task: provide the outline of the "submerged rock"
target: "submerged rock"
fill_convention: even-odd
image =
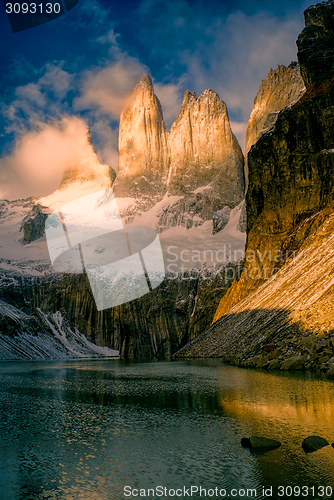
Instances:
[[[314,435],[316,436],[310,436],[303,440],[302,445],[303,450],[307,453],[313,452],[318,450],[324,447],[329,445],[328,441],[325,439],[319,436]]]
[[[259,450],[259,451],[267,449],[273,449],[277,448],[281,446],[281,444],[279,441],[259,436],[251,435],[250,438],[242,438],[241,441],[241,445],[250,449],[251,450]]]

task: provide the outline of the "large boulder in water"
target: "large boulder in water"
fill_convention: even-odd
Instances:
[[[310,436],[303,440],[302,445],[303,450],[307,453],[313,452],[318,450],[324,447],[329,445],[328,441],[325,439],[319,436]]]
[[[260,450],[258,451],[269,449],[273,449],[277,448],[281,446],[281,444],[279,441],[263,437],[251,435],[249,439],[247,438],[242,438],[241,441],[242,446],[243,446],[255,451]]]

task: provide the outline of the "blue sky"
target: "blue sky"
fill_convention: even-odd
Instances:
[[[117,131],[119,114],[125,98],[143,72],[152,74],[156,93],[162,102],[166,124],[168,129],[180,108],[184,91],[188,89],[199,94],[208,87],[214,89],[227,104],[233,129],[241,142],[255,95],[261,82],[271,69],[296,59],[296,39],[304,24],[302,12],[311,2],[259,0],[252,2],[244,0],[231,1],[199,0],[127,0],[123,1],[81,0],[78,6],[64,16],[38,27],[13,34],[6,15],[4,5],[0,4],[1,69],[0,84],[0,197],[18,197],[45,194],[56,185],[66,165],[59,161],[59,169],[54,176],[54,184],[40,185],[32,170],[32,183],[22,183],[20,171],[31,168],[22,161],[22,145],[33,144],[36,152],[39,134],[45,129],[56,132],[54,139],[59,141],[60,135],[68,145],[68,134],[74,137],[76,126],[81,134],[78,118],[90,127],[94,144],[100,160],[117,168]],[[44,162],[42,166],[35,162],[39,168],[49,168]]]

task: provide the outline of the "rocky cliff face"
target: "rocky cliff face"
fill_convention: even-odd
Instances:
[[[15,351],[19,348],[21,335],[28,335],[30,347],[39,331],[43,335],[39,340],[40,349],[46,343],[45,351],[49,353],[47,334],[52,333],[51,344],[57,343],[57,335],[67,338],[73,341],[72,350],[78,350],[77,343],[82,344],[84,338],[95,345],[95,355],[99,353],[98,346],[106,346],[120,352],[121,357],[132,358],[164,359],[170,356],[208,327],[218,303],[220,293],[227,290],[232,281],[231,266],[228,273],[224,267],[213,269],[202,269],[202,273],[186,273],[182,276],[168,275],[159,288],[141,298],[105,311],[97,311],[88,280],[86,275],[58,275],[49,272],[43,276],[30,277],[18,272],[2,270],[0,274],[0,331],[7,342],[16,344]],[[6,308],[15,310],[17,320],[8,319],[8,314],[1,316],[1,300]],[[6,355],[1,353],[1,334],[0,337],[0,359]],[[63,347],[56,357],[61,357]],[[26,348],[26,358],[30,348]],[[234,269],[238,273],[238,265]],[[29,357],[34,357],[33,351]],[[93,348],[88,342],[88,347]]]
[[[177,224],[189,228],[189,222],[196,217],[197,225],[212,219],[214,213],[226,206],[233,208],[241,202],[244,196],[244,184],[243,155],[230,127],[226,105],[213,90],[206,90],[198,99],[194,93],[186,92],[180,111],[168,134],[164,124],[161,105],[154,93],[151,77],[145,74],[137,84],[121,114],[119,138],[119,160],[118,173],[114,186],[115,198],[133,198],[132,205],[122,212],[128,221],[161,201],[164,195],[172,201],[164,204],[164,211],[170,211],[165,221],[175,220],[175,214],[180,214]],[[160,223],[159,228],[160,232],[169,228],[168,224],[163,228]]]
[[[119,156],[117,182],[114,189],[116,197],[133,196],[137,197],[148,196],[157,196],[165,194],[170,161],[169,156],[168,134],[165,127],[161,105],[154,93],[151,76],[144,74],[135,87],[127,103],[121,113],[119,129]]]
[[[305,22],[305,27],[299,36],[297,41],[298,51],[298,58],[301,68],[301,73],[307,89],[318,86],[323,82],[329,79],[333,80],[334,54],[334,5],[330,0],[310,7],[304,12]]]
[[[300,66],[296,63],[292,63],[287,67],[283,65],[279,65],[275,71],[271,69],[265,80],[262,81],[254,101],[253,109],[249,119],[246,134],[245,152],[246,156],[245,167],[245,174],[247,180],[248,178],[248,169],[247,154],[262,132],[264,133],[273,126],[280,111],[293,102],[298,100],[305,91],[305,85],[300,72]]]
[[[178,353],[175,357],[222,357],[228,362],[259,368],[288,370],[319,369],[334,377],[334,317],[333,313],[334,299],[333,289],[334,249],[334,207],[331,205],[318,213],[308,218],[291,234],[290,239],[298,250],[298,255],[284,264],[276,274],[255,291],[249,294],[212,325],[206,332],[200,335]]]
[[[71,329],[70,325],[60,312],[44,314],[39,308],[33,315],[27,314],[12,305],[0,300],[0,360],[42,359],[85,358],[92,358],[119,357],[119,352],[105,347],[99,347],[89,342],[85,336],[80,333],[77,329]]]
[[[185,194],[204,187],[209,191],[212,197],[225,198],[225,203],[232,208],[240,202],[244,187],[243,162],[243,156],[235,137],[231,130],[226,105],[213,90],[209,89],[202,93],[198,99],[194,93],[186,92],[184,98],[181,109],[171,128],[169,137],[171,153],[171,162],[168,186],[168,191],[172,194]]]
[[[245,359],[261,347],[261,343],[277,339],[288,328],[298,334],[300,325],[296,321],[301,310],[309,307],[307,327],[303,330],[309,335],[313,328],[315,332],[319,310],[325,314],[333,299],[332,290],[327,276],[332,274],[331,249],[331,235],[326,232],[332,223],[333,201],[334,137],[332,133],[334,122],[334,83],[330,77],[318,85],[309,89],[299,100],[279,113],[274,127],[262,135],[253,146],[248,156],[249,168],[249,186],[246,199],[247,209],[247,242],[245,268],[240,280],[234,282],[218,307],[212,329],[202,336],[202,354],[212,355],[209,345],[211,333],[216,340],[214,352],[227,355],[230,348],[236,356],[236,345],[232,336],[240,340],[248,328],[246,324],[252,325],[253,337],[250,329],[247,333],[245,343],[240,349],[241,359]],[[332,3],[322,3],[320,10],[323,18],[327,16],[327,26],[333,22]],[[318,8],[309,8],[305,14],[308,25],[318,23]],[[321,41],[315,41],[315,59]],[[331,327],[327,324],[327,334],[331,335]],[[325,31],[320,31],[329,41]],[[303,72],[307,71],[308,67],[306,62]],[[309,58],[313,61],[313,56],[309,53]],[[328,270],[322,273],[328,264]],[[321,303],[324,299],[323,312]],[[321,239],[322,234],[328,238]],[[308,46],[313,46],[310,40]]]

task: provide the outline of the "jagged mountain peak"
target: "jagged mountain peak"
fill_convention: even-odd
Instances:
[[[163,186],[168,174],[169,161],[168,156],[168,133],[164,124],[162,107],[158,98],[154,93],[152,79],[149,75],[144,74],[137,83],[121,112],[119,130],[119,150],[118,173],[114,188],[115,196],[124,197],[162,194],[166,191]]]
[[[182,105],[185,105],[192,101],[193,99],[197,99],[196,93],[188,90],[187,89],[184,93],[184,96]]]
[[[305,91],[305,86],[301,73],[299,64],[295,62],[291,62],[287,67],[283,65],[278,65],[276,69],[271,69],[266,77],[261,83],[258,91],[254,99],[253,109],[250,116],[247,127],[245,148],[246,152],[245,170],[246,176],[246,182],[248,177],[248,153],[260,136],[274,125],[279,112],[287,106],[301,97]]]
[[[151,76],[147,74],[143,74],[136,84],[133,91],[143,90],[145,89],[154,91],[153,90],[153,85]]]
[[[228,119],[228,113],[226,105],[215,91],[211,89],[205,89],[198,98],[195,92],[185,91],[184,97],[181,108],[174,122],[171,127],[171,136],[175,133],[180,126],[181,120],[189,120],[189,111],[192,110],[191,113],[200,113],[205,120],[210,117],[216,117],[225,115]],[[203,127],[202,133],[206,134],[205,127]]]
[[[231,130],[226,105],[215,91],[208,88],[198,98],[195,92],[185,91],[181,108],[168,134],[164,122],[160,100],[155,96],[151,77],[144,74],[137,83],[121,113],[119,135],[119,159],[118,174],[114,187],[116,197],[137,197],[163,195],[167,192],[171,195],[183,196],[199,189],[203,190],[210,184],[211,197],[224,198],[225,204],[232,208],[240,203],[244,190],[243,157],[241,150]]]

